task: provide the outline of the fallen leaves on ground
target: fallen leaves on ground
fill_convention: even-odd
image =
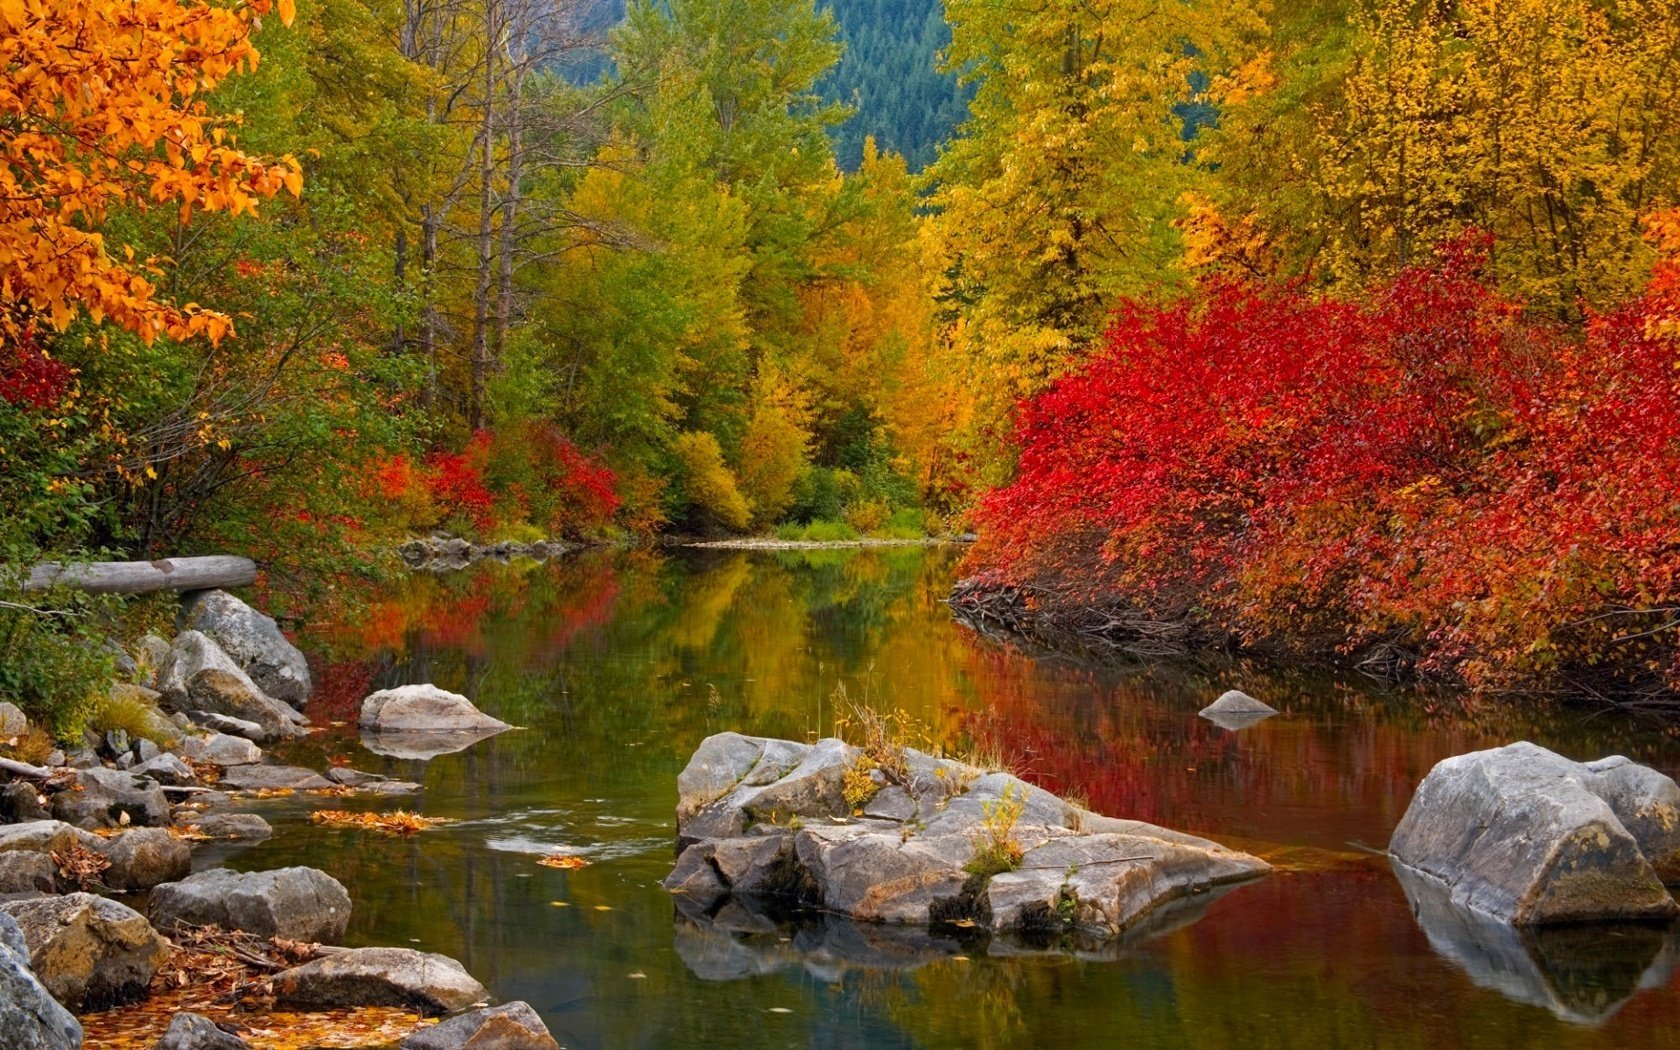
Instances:
[[[61,877],[74,883],[85,891],[100,884],[100,876],[112,865],[109,859],[81,845],[72,845],[68,850],[51,852],[50,856]]]
[[[306,1012],[274,1011],[271,975],[318,956],[319,945],[280,938],[266,938],[211,926],[179,931],[173,937],[171,958],[154,976],[146,1001],[82,1016],[86,1045],[115,1050],[151,1050],[176,1013],[188,1010],[234,1026],[255,1050],[298,1050],[316,1048],[339,1050],[390,1046],[429,1023],[408,1010],[384,1007]]]
[[[340,810],[319,810],[311,814],[311,822],[330,827],[363,829],[403,835],[414,834],[438,824],[446,822],[444,818],[431,818],[400,809],[389,813],[356,812]]]
[[[539,865],[565,870],[574,870],[586,867],[589,863],[587,859],[580,855],[555,853],[543,857],[538,860]]]

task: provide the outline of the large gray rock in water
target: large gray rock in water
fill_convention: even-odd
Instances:
[[[78,772],[74,786],[57,794],[52,799],[52,812],[57,819],[89,830],[133,826],[159,827],[169,823],[169,806],[161,786],[154,780],[137,777],[130,772],[103,768],[91,768]]]
[[[210,1018],[194,1013],[184,1012],[176,1015],[165,1033],[154,1046],[153,1050],[249,1050],[249,1044],[237,1036],[220,1028]]]
[[[1266,863],[1211,842],[1146,824],[1098,817],[1005,773],[990,774],[909,750],[899,777],[855,813],[845,798],[845,779],[861,754],[837,739],[806,745],[728,733],[706,739],[679,779],[678,861],[665,885],[682,900],[711,904],[732,895],[816,908],[866,922],[919,927],[955,922],[1003,932],[1073,931],[1099,939],[1113,938],[1170,902],[1265,873]],[[1020,812],[1007,837],[1022,855],[1012,871],[987,870],[976,856],[989,815],[1006,805]]]
[[[390,1006],[406,1008],[430,1015],[450,1013],[479,1003],[488,998],[488,993],[458,962],[445,956],[401,948],[362,948],[331,954],[278,974],[273,980],[278,1005],[320,1008],[368,1006]]]
[[[301,652],[286,639],[273,619],[253,609],[237,598],[223,591],[215,590],[190,594],[183,603],[179,619],[181,627],[202,633],[215,641],[264,693],[300,709],[309,698],[312,688],[307,662]]]
[[[105,855],[112,866],[103,873],[102,879],[108,888],[118,891],[134,891],[143,890],[186,877],[191,870],[191,850],[188,843],[176,837],[163,828],[137,828],[113,837],[106,842]]]
[[[1442,882],[1452,902],[1518,926],[1606,920],[1667,920],[1680,912],[1637,840],[1599,790],[1612,795],[1630,813],[1642,808],[1631,800],[1646,794],[1629,786],[1647,780],[1614,765],[1600,769],[1577,763],[1526,741],[1456,757],[1439,762],[1423,781],[1389,843],[1392,856],[1399,862]]]
[[[85,893],[0,903],[0,909],[17,921],[24,934],[33,971],[56,1000],[73,1010],[92,1010],[130,1002],[143,997],[156,970],[171,956],[168,944],[140,914],[115,901]]]
[[[472,733],[486,731],[501,731],[511,728],[508,724],[481,712],[466,697],[426,684],[415,684],[375,692],[364,699],[358,720],[359,727],[386,733],[431,732]]]
[[[196,828],[199,834],[210,840],[255,842],[269,838],[272,834],[272,828],[264,818],[254,813],[208,813],[191,816],[177,816],[177,826]]]
[[[1245,729],[1279,713],[1276,709],[1238,690],[1229,690],[1199,712],[1199,716],[1231,731]]]
[[[159,676],[159,691],[166,706],[175,711],[209,711],[258,724],[271,739],[299,735],[303,718],[294,709],[266,694],[229,655],[207,636],[197,631],[188,630],[178,637]]]
[[[200,872],[180,881],[159,886],[151,894],[149,914],[158,927],[167,930],[183,926],[215,925],[264,937],[277,936],[292,940],[333,943],[342,937],[351,915],[351,901],[342,884],[325,873],[309,867],[292,867],[268,871],[239,873],[220,868]]]
[[[240,765],[226,768],[219,786],[226,790],[258,791],[267,790],[319,790],[331,788],[333,784],[320,775],[306,768],[280,765]]]
[[[1583,765],[1590,774],[1586,782],[1591,790],[1608,804],[1623,825],[1639,844],[1641,851],[1665,884],[1680,884],[1680,788],[1673,779],[1651,768],[1639,765],[1624,756],[1613,756]]]
[[[83,1032],[76,1018],[51,996],[29,967],[29,949],[23,931],[11,916],[0,913],[0,1045],[10,1050],[76,1050],[83,1045]]]
[[[559,1050],[559,1046],[535,1011],[526,1003],[517,1001],[500,1006],[470,1011],[414,1033],[403,1040],[398,1050]]]
[[[220,733],[216,733],[204,738],[189,737],[182,742],[178,749],[181,755],[188,760],[226,767],[259,763],[263,758],[263,751],[250,739]]]

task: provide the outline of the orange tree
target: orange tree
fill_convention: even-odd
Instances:
[[[178,206],[183,223],[195,211],[253,213],[257,201],[282,189],[301,192],[301,168],[291,157],[264,161],[235,148],[226,120],[211,115],[202,98],[228,75],[258,63],[250,35],[272,7],[289,24],[294,0],[251,0],[228,6],[182,0],[0,0],[0,127],[0,329],[0,340],[15,347],[28,329],[44,324],[61,331],[84,309],[95,321],[107,319],[149,341],[162,333],[179,339],[202,335],[216,342],[230,331],[229,318],[190,303],[176,306],[156,298],[150,261],[136,259],[132,248],[114,253],[99,227],[114,206]]]

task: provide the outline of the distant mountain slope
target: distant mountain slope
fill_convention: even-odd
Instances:
[[[858,112],[834,133],[836,154],[843,169],[854,170],[859,164],[865,137],[873,134],[881,148],[905,154],[912,170],[919,170],[935,159],[938,147],[966,115],[968,92],[958,86],[954,77],[937,69],[938,53],[949,43],[950,31],[944,20],[941,0],[829,0],[848,50],[838,65],[819,87],[826,96],[853,105]]]

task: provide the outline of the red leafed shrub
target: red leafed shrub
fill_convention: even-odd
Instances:
[[[372,472],[370,489],[386,502],[392,516],[408,529],[446,525],[484,538],[516,536],[522,532],[548,537],[580,536],[598,533],[611,525],[620,505],[614,471],[576,446],[549,423],[533,423],[505,433],[478,430],[460,451],[436,450],[419,463],[399,454],[379,462]]]
[[[1664,323],[1675,303],[1661,287],[1572,337],[1532,322],[1479,281],[1480,245],[1468,241],[1444,251],[1436,268],[1408,271],[1360,304],[1313,298],[1296,288],[1221,282],[1166,308],[1125,304],[1089,364],[1021,406],[1019,478],[983,500],[983,540],[973,557],[985,580],[1020,587],[1046,617],[1108,605],[1154,620],[1192,620],[1250,645],[1352,652],[1375,648],[1479,684],[1604,666],[1645,683],[1676,684],[1675,629],[1668,612],[1680,602],[1680,348]]]
[[[68,392],[73,378],[72,370],[45,354],[36,344],[32,333],[26,333],[24,338],[9,345],[0,345],[0,400],[20,409],[44,410],[57,406]]]

